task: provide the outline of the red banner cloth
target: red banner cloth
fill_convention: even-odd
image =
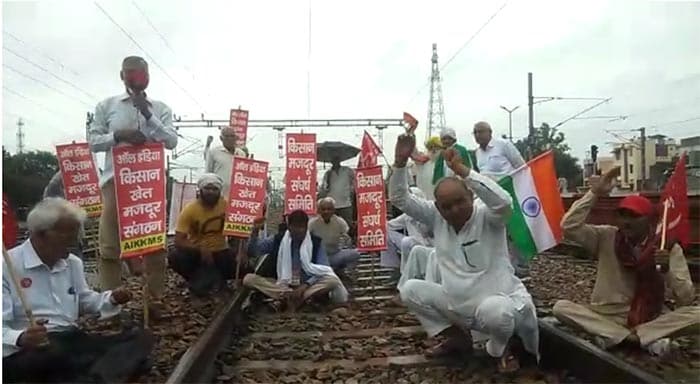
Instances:
[[[663,212],[664,204],[668,204],[666,238],[668,242],[677,241],[685,248],[690,241],[689,207],[686,168],[685,161],[687,153],[683,153],[676,164],[673,174],[668,180],[661,195],[660,202],[660,218],[663,219]],[[656,232],[660,235],[662,227],[661,220]]]
[[[358,215],[357,226],[357,248],[359,252],[381,251],[387,249],[387,212],[384,183],[381,165],[372,168],[357,169],[355,173],[356,181],[355,179],[357,202],[357,211]]]
[[[88,143],[71,143],[73,144],[56,145],[57,157],[62,177],[65,194],[65,199],[78,206],[84,209],[89,217],[99,217],[102,209],[101,194],[99,186],[99,180],[96,167]]]
[[[142,256],[166,249],[166,195],[165,152],[163,143],[149,143],[141,146],[120,146],[113,148],[114,180],[121,250],[121,257],[126,258]]]
[[[236,157],[234,161],[234,166],[231,177],[230,188],[230,193],[228,200],[224,230],[224,235],[245,238],[250,236],[254,220],[264,215],[264,205],[269,164],[266,162],[253,160],[240,157]]]
[[[14,247],[17,242],[18,230],[18,226],[15,214],[10,205],[6,194],[3,192],[2,224],[2,238],[4,246],[9,249]]]
[[[357,168],[367,168],[376,166],[378,161],[378,157],[382,152],[381,150],[369,134],[365,131],[362,141],[361,148],[360,156],[359,156]]]

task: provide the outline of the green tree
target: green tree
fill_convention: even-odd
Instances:
[[[58,171],[58,162],[56,157],[53,153],[45,151],[35,151],[13,155],[6,151],[3,146],[3,192],[7,193],[8,196],[16,208],[23,207],[29,207],[41,200],[44,189],[53,175]]]
[[[561,132],[544,122],[540,127],[536,128],[532,137],[519,140],[514,144],[527,160],[531,159],[551,149],[554,154],[555,168],[558,176],[567,179],[569,185],[576,186],[582,184],[582,169],[577,158],[570,154],[570,148],[565,141],[565,135]]]

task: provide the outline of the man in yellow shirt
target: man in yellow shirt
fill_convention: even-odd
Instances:
[[[198,198],[185,206],[182,210],[178,218],[175,237],[175,250],[169,254],[169,264],[171,268],[188,282],[192,293],[198,296],[205,296],[211,289],[221,287],[226,279],[233,278],[235,259],[235,253],[228,245],[223,233],[226,205],[226,201],[221,195],[223,183],[220,177],[212,173],[205,173],[198,181]]]

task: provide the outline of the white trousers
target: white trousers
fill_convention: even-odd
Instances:
[[[410,279],[400,289],[401,300],[414,315],[418,318],[426,332],[431,338],[452,326],[458,326],[466,332],[475,331],[484,334],[486,339],[486,352],[493,357],[501,357],[511,337],[517,334],[523,341],[525,349],[539,357],[538,350],[538,328],[535,308],[531,301],[518,311],[516,304],[510,297],[503,295],[493,295],[485,298],[478,306],[472,317],[450,310],[446,294],[441,285],[436,283],[422,280]]]
[[[401,277],[398,286],[399,290],[408,281],[412,279],[424,279],[431,282],[440,283],[441,281],[439,269],[436,259],[434,248],[420,245],[410,244],[407,240],[406,245],[410,245],[410,251],[403,254],[401,258]]]
[[[403,253],[402,242],[407,237],[400,232],[392,231],[388,231],[388,235],[387,238],[388,242],[387,246],[387,250],[380,252],[380,263],[381,267],[390,268],[399,268],[400,264],[400,258],[398,252],[400,249]]]

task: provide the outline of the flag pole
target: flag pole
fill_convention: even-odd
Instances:
[[[150,317],[149,308],[148,303],[149,305],[148,275],[148,272],[146,268],[144,268],[143,275],[143,294],[142,292],[143,300],[143,328],[148,330],[149,326],[149,321]],[[145,259],[143,262],[145,263]]]
[[[243,251],[243,245],[244,239],[239,239],[237,248],[236,257],[236,266],[234,288],[237,289],[240,287],[240,261],[241,255]]]
[[[371,280],[371,284],[372,288],[371,287],[372,296],[372,300],[376,302],[376,293],[375,276],[374,256],[377,253],[373,252],[370,255]]]
[[[662,219],[662,224],[661,241],[660,248],[661,250],[665,249],[666,244],[667,230],[667,220],[669,203],[668,199],[666,199],[663,204],[664,207]]]
[[[15,271],[11,258],[8,253],[4,245],[3,246],[3,257],[9,273],[14,285],[18,295],[23,310],[26,316],[29,320],[30,324],[36,325],[35,319],[29,303],[28,303]]]

